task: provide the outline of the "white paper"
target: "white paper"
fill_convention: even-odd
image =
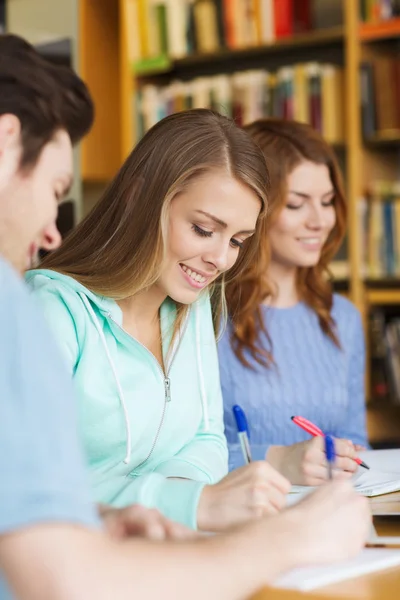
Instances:
[[[393,492],[400,490],[400,449],[392,450],[380,450],[360,452],[359,457],[371,468],[368,470],[360,466],[352,479],[354,484],[355,490],[362,495],[370,497]],[[288,500],[288,505],[293,504],[309,493],[315,488],[308,486],[292,486]],[[296,494],[296,498],[291,496]]]
[[[328,566],[319,567],[301,568],[293,570],[282,576],[274,582],[273,587],[308,591],[340,581],[356,577],[361,575],[386,569],[400,564],[400,551],[387,549],[366,548],[355,558],[344,562],[338,563]]]

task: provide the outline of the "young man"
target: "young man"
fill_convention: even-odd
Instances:
[[[134,596],[151,600],[164,596],[178,600],[187,598],[229,600],[243,598],[291,567],[344,559],[357,553],[365,541],[370,525],[370,517],[366,500],[355,494],[349,484],[330,484],[320,489],[305,501],[269,519],[259,519],[229,534],[193,540],[156,542],[138,538],[117,540],[102,531],[91,499],[76,432],[73,391],[43,319],[31,300],[17,271],[22,272],[40,247],[49,250],[61,243],[55,224],[58,201],[64,196],[72,178],[71,144],[77,142],[89,128],[92,120],[92,106],[85,85],[70,71],[49,65],[37,55],[33,48],[15,36],[0,37],[0,476],[0,569],[17,598],[28,600],[130,599]],[[118,537],[136,533],[162,538],[186,535],[155,514],[136,508],[109,514],[111,531]],[[0,599],[7,597],[0,581]],[[254,488],[255,505],[258,490]],[[261,461],[256,468],[265,467]]]

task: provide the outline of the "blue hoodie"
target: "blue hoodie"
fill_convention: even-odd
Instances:
[[[122,310],[114,300],[96,295],[72,278],[53,271],[43,269],[28,272],[26,279],[43,309],[65,358],[78,393],[78,425],[89,465],[94,498],[98,502],[120,507],[135,503],[157,508],[166,516],[193,528],[197,527],[197,506],[204,485],[216,482],[227,474],[227,446],[224,434],[222,402],[216,346],[209,297],[199,298],[190,308],[180,336],[171,344],[172,329],[176,314],[175,304],[167,297],[160,310],[160,317],[166,375],[150,351],[122,329]]]

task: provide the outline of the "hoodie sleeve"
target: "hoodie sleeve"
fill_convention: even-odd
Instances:
[[[195,308],[196,328],[196,343],[200,345],[198,370],[199,378],[203,380],[204,397],[203,418],[194,438],[172,458],[159,464],[153,471],[168,478],[179,478],[196,480],[189,483],[202,482],[209,484],[216,483],[228,473],[228,455],[227,444],[224,432],[222,396],[221,392],[216,342],[213,328],[210,302],[208,298],[204,300],[200,300]],[[183,511],[187,497],[182,497],[182,504],[179,495],[175,494],[175,503],[182,505],[176,509]],[[193,496],[192,512],[194,516],[197,512],[197,506],[201,494]],[[178,485],[178,480],[173,483]],[[185,484],[180,481],[179,485]],[[193,522],[193,518],[189,519]]]

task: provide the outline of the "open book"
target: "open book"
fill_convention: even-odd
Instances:
[[[398,491],[400,490],[400,448],[393,450],[377,450],[361,452],[358,456],[370,467],[369,471],[360,466],[353,477],[353,481],[356,491],[365,496],[371,497]],[[308,493],[314,488],[306,486],[292,486],[289,499],[288,504],[292,504]]]
[[[365,548],[356,558],[343,562],[327,566],[323,566],[302,568],[295,569],[282,576],[272,584],[275,587],[308,591],[340,581],[382,570],[399,565],[400,563],[400,550],[389,550],[385,549]]]

